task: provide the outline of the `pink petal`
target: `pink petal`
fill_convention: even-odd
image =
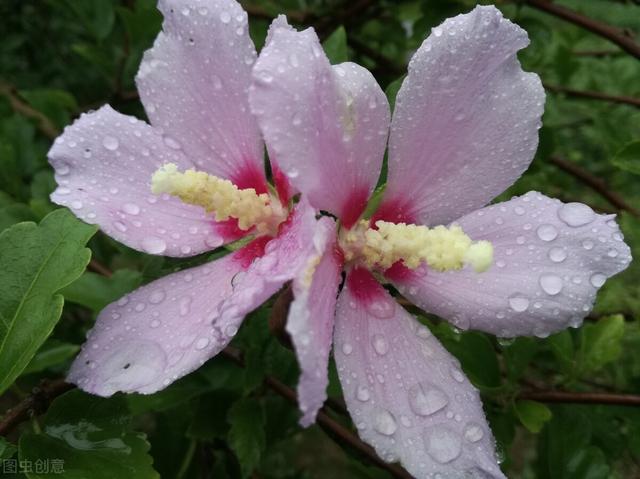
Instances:
[[[505,478],[496,463],[493,438],[484,416],[481,400],[477,391],[460,370],[458,361],[448,353],[434,337],[395,301],[365,269],[355,269],[350,272],[338,302],[336,317],[334,354],[347,406],[361,438],[375,448],[377,453],[386,461],[399,461],[416,478],[438,477],[449,478],[468,477]]]
[[[262,192],[266,191],[263,167],[263,148],[257,124],[249,111],[247,90],[250,83],[251,69],[256,57],[255,48],[248,34],[247,15],[235,0],[160,0],[159,7],[164,16],[163,30],[158,36],[152,48],[146,52],[136,78],[140,96],[152,125],[163,129],[171,138],[170,144],[183,150],[196,164],[198,168],[229,179],[242,188],[252,187]]]
[[[226,321],[217,315],[219,304],[233,293],[233,280],[247,267],[246,257],[261,253],[250,245],[245,249],[210,263],[169,275],[140,288],[108,306],[101,312],[80,354],[71,367],[68,380],[88,392],[107,397],[118,391],[149,394],[162,389],[179,378],[196,369],[226,346],[236,333],[242,318],[232,321]]]
[[[393,210],[400,209],[417,224],[447,224],[466,213],[483,206],[513,183],[528,167],[536,151],[545,95],[538,75],[522,71],[515,53],[529,44],[526,32],[503,17],[499,10],[491,6],[479,6],[469,13],[446,20],[441,26],[435,28],[412,58],[408,74],[397,96],[390,138],[388,181],[383,208],[393,205]],[[396,213],[387,212],[391,218]]]
[[[313,29],[296,32],[279,18],[270,30],[268,43],[262,51],[253,71],[254,80],[250,93],[250,105],[258,120],[270,152],[296,188],[307,195],[313,207],[335,213],[347,225],[353,224],[362,212],[378,178],[384,150],[389,120],[389,109],[386,97],[370,73],[358,65],[346,63],[332,67],[324,53]]]
[[[301,371],[301,375],[297,389],[300,408],[303,414],[300,422],[305,428],[314,422],[318,411],[322,406],[327,396],[329,354],[331,349],[336,300],[339,286],[341,280],[342,258],[335,249],[335,234],[336,226],[333,221],[327,221],[322,223],[314,239],[315,249],[314,254],[310,259],[307,267],[293,281],[294,299],[290,306],[286,329],[290,336],[294,345]],[[319,261],[316,268],[315,261]]]
[[[315,213],[304,197],[294,210],[287,221],[281,225],[278,236],[267,244],[264,251],[264,255],[252,262],[246,271],[237,276],[234,282],[234,294],[224,301],[220,306],[221,319],[226,322],[237,322],[257,306],[265,301],[280,289],[284,283],[291,280],[300,274],[306,267],[311,257],[315,256],[315,248],[314,243],[319,240],[317,235],[326,235],[328,227],[325,223],[333,221],[327,217],[317,221],[315,217]]]
[[[597,215],[588,206],[578,203],[565,204],[536,192],[531,192],[523,196],[479,210],[457,221],[472,239],[492,241],[494,249],[494,263],[487,272],[478,274],[469,269],[453,272],[426,271],[423,276],[414,273],[392,278],[402,294],[422,308],[449,320],[461,329],[477,329],[504,337],[523,335],[545,336],[569,326],[577,327],[593,307],[597,291],[608,278],[625,269],[631,260],[630,249],[624,242],[613,215]]]
[[[107,105],[95,112],[81,115],[54,143],[48,154],[49,159],[54,168],[58,187],[51,196],[53,202],[70,208],[73,213],[87,223],[98,224],[105,233],[132,248],[154,254],[173,256],[190,256],[215,248],[223,243],[222,233],[217,231],[211,215],[207,215],[202,208],[185,204],[175,198],[167,196],[160,197],[151,193],[151,175],[162,165],[169,162],[177,164],[181,169],[192,168],[193,164],[183,153],[167,146],[159,132],[136,118],[120,114]]]

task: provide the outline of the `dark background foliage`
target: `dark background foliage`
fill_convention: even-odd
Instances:
[[[153,396],[121,395],[105,400],[70,389],[60,381],[99,310],[129,290],[165,274],[210,259],[210,255],[182,261],[153,257],[132,251],[59,210],[47,199],[55,184],[45,155],[54,137],[81,112],[109,103],[117,110],[145,118],[132,81],[144,50],[149,48],[162,22],[153,0],[1,0],[0,5],[0,305],[0,432],[0,473],[13,477],[44,477],[44,460],[50,473],[64,460],[65,477],[82,478],[330,478],[404,477],[398,468],[383,467],[354,439],[352,426],[341,405],[339,383],[332,369],[329,402],[319,424],[303,431],[297,424],[298,413],[291,394],[299,373],[292,352],[268,328],[273,302],[250,316],[230,349],[194,373]],[[433,317],[420,317],[461,361],[466,373],[481,391],[505,473],[514,478],[593,479],[640,477],[640,394],[640,303],[640,267],[637,263],[605,285],[585,326],[548,337],[503,341],[477,332],[461,333]],[[563,200],[585,202],[598,211],[617,213],[628,243],[635,249],[640,243],[640,65],[640,47],[633,38],[640,30],[640,5],[632,0],[561,0],[551,6],[543,0],[498,2],[504,14],[529,31],[531,46],[519,54],[524,67],[541,75],[548,93],[539,151],[531,169],[502,198],[534,189]],[[370,68],[392,101],[410,56],[433,27],[449,16],[469,11],[476,2],[468,0],[259,0],[242,2],[250,15],[251,34],[260,49],[271,17],[285,12],[296,25],[315,26],[333,63],[349,59]],[[18,465],[19,474],[2,471],[8,460]],[[84,246],[90,236],[91,262]]]

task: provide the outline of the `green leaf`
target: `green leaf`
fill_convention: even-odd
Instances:
[[[48,339],[35,355],[28,365],[24,370],[22,374],[28,374],[42,371],[51,367],[58,365],[73,356],[79,351],[80,347],[74,344],[62,342],[54,339]]]
[[[20,96],[24,98],[28,103],[43,114],[53,122],[57,127],[61,128],[70,122],[70,116],[78,107],[76,101],[72,95],[66,91],[53,89],[43,88],[44,89],[22,90],[19,91]]]
[[[345,62],[349,60],[348,56],[347,35],[343,26],[339,26],[323,43],[323,47],[327,56],[332,64],[337,64]]]
[[[574,364],[574,349],[573,338],[570,332],[565,330],[549,337],[545,342],[550,345],[552,352],[559,363],[561,368],[566,372],[572,371]]]
[[[266,447],[265,432],[264,428],[265,424],[265,420],[262,406],[257,400],[250,398],[245,398],[236,402],[229,411],[228,420],[231,426],[228,435],[228,441],[231,448],[237,456],[240,465],[243,478],[247,478],[259,464],[262,454]]]
[[[404,80],[405,76],[403,76],[393,81],[389,84],[385,90],[385,93],[389,102],[390,108],[393,113],[395,105],[395,101],[399,90]]]
[[[4,391],[19,375],[51,332],[60,317],[64,301],[58,291],[76,279],[84,269],[90,258],[90,250],[84,247],[97,228],[77,221],[68,210],[59,209],[53,212],[43,219],[40,225],[28,222],[15,225],[0,234],[0,329],[0,393]]]
[[[614,165],[623,170],[637,175],[640,174],[640,140],[636,140],[628,144],[618,151],[611,160]]]
[[[17,447],[10,443],[4,438],[0,436],[0,460],[12,458],[16,451],[17,451]]]
[[[601,368],[608,363],[617,359],[621,352],[621,341],[623,337],[625,328],[624,316],[620,315],[615,315],[599,319],[596,323],[585,325],[581,330],[581,342],[579,354],[580,370],[584,373],[592,372]]]
[[[78,390],[72,390],[56,399],[51,406],[46,416],[41,434],[29,433],[22,436],[19,445],[19,456],[21,460],[34,462],[37,460],[62,461],[65,479],[105,479],[122,478],[153,479],[160,477],[152,468],[152,460],[148,453],[150,447],[143,433],[131,432],[129,414],[125,401],[121,396],[107,399],[89,395]],[[31,479],[37,479],[52,476],[33,472],[26,475]]]
[[[522,424],[532,433],[537,433],[541,431],[545,423],[551,419],[552,414],[549,408],[543,404],[535,401],[527,400],[520,400],[515,403],[514,407],[517,415]]]
[[[501,383],[501,379],[499,366],[495,351],[491,342],[486,336],[480,333],[471,332],[461,334],[456,336],[457,341],[447,341],[446,346],[460,361],[465,372],[473,383],[479,387],[484,388],[494,388],[499,387]]]
[[[142,274],[137,271],[123,269],[117,271],[109,278],[103,276],[92,272],[86,272],[79,278],[61,291],[67,301],[82,305],[96,312],[101,310],[110,303],[118,299],[139,286],[142,281]]]

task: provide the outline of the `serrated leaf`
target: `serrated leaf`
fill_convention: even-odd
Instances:
[[[129,414],[124,397],[115,397],[107,399],[89,395],[79,390],[72,390],[57,398],[52,404],[46,416],[41,434],[29,433],[22,436],[19,445],[19,456],[22,461],[47,460],[61,460],[65,479],[101,479],[124,478],[149,479],[159,478],[158,473],[152,469],[152,460],[148,453],[149,446],[144,434],[131,431]],[[52,475],[31,472],[26,474],[30,479],[40,479]]]
[[[640,174],[640,140],[636,140],[628,144],[618,151],[616,153],[612,159],[612,163],[619,168],[623,170],[637,175]]]
[[[520,400],[515,403],[514,407],[517,415],[522,424],[532,433],[537,433],[541,431],[545,423],[549,421],[552,417],[552,414],[549,408],[543,404],[535,401],[527,400]]]
[[[343,26],[339,26],[323,43],[323,47],[327,56],[332,64],[339,64],[348,61],[347,35]]]
[[[243,478],[247,478],[259,464],[263,452],[266,446],[265,433],[264,429],[265,425],[264,413],[261,404],[256,400],[252,398],[243,398],[235,403],[229,411],[228,420],[231,426],[228,435],[228,441],[231,448],[237,456],[240,465]]]
[[[53,212],[43,219],[39,225],[29,222],[14,225],[0,234],[0,330],[0,393],[4,391],[20,374],[49,335],[60,317],[64,300],[58,292],[81,274],[90,258],[91,252],[84,246],[97,229],[75,219],[69,211],[60,209]]]

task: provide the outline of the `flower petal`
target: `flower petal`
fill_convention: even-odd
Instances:
[[[535,153],[545,96],[540,80],[536,74],[523,72],[515,55],[529,43],[526,32],[503,17],[495,7],[479,6],[469,13],[452,18],[435,28],[412,58],[408,74],[397,96],[390,137],[388,181],[382,210],[399,210],[414,223],[431,225],[448,223],[466,213],[483,206],[513,183],[528,167]]]
[[[229,322],[217,316],[218,305],[233,292],[232,282],[247,266],[247,255],[255,255],[256,249],[249,245],[244,249],[210,263],[169,275],[140,288],[108,306],[101,312],[80,354],[71,367],[68,380],[88,392],[107,397],[118,391],[149,394],[162,389],[174,381],[199,367],[225,347],[237,332],[241,319]]]
[[[334,213],[348,225],[353,224],[362,212],[378,178],[384,151],[389,121],[389,107],[385,96],[373,77],[367,70],[353,63],[344,63],[332,68],[313,29],[297,32],[278,19],[269,31],[269,42],[262,51],[253,71],[254,80],[250,93],[250,105],[257,118],[270,152],[276,157],[279,165],[299,190],[307,196],[314,207]]]
[[[346,403],[361,438],[375,448],[377,453],[386,461],[399,461],[416,478],[438,477],[455,478],[469,477],[504,478],[496,462],[492,435],[485,419],[479,394],[459,369],[459,364],[424,327],[402,308],[393,299],[365,269],[355,269],[350,272],[338,302],[336,317],[334,353]]]
[[[247,270],[236,277],[234,281],[234,293],[220,305],[220,312],[222,320],[226,322],[236,322],[279,290],[285,282],[289,281],[297,276],[306,268],[311,257],[315,256],[315,248],[314,244],[318,242],[318,234],[322,237],[327,234],[326,222],[332,222],[330,218],[326,217],[318,221],[315,217],[315,213],[304,197],[293,211],[286,223],[282,223],[277,237],[266,244],[264,255],[254,261]]]
[[[151,124],[162,129],[171,136],[170,144],[182,149],[200,169],[231,180],[241,188],[253,187],[260,192],[265,192],[263,149],[258,127],[248,108],[248,89],[251,79],[251,69],[256,57],[255,49],[248,32],[247,15],[235,0],[160,0],[159,7],[164,16],[163,30],[158,36],[152,48],[146,52],[136,78],[137,86]]]
[[[471,269],[441,273],[429,270],[424,275],[408,273],[394,281],[400,292],[417,305],[426,310],[449,320],[461,329],[477,329],[504,337],[527,335],[545,336],[569,326],[577,327],[592,308],[598,290],[608,278],[625,269],[631,260],[630,249],[624,242],[613,215],[597,215],[588,206],[578,203],[563,203],[534,191],[506,202],[490,206],[470,214],[457,222],[473,240],[489,240],[494,246],[494,263],[486,273],[476,273]]]
[[[335,236],[336,224],[332,221],[324,221],[314,238],[315,248],[314,254],[309,259],[307,265],[293,280],[294,299],[290,306],[286,328],[293,342],[301,371],[301,375],[297,389],[300,408],[303,413],[300,423],[306,427],[314,422],[318,411],[322,406],[327,396],[329,354],[331,349],[334,319],[338,288],[341,281],[342,259],[335,249]]]
[[[54,168],[58,187],[51,196],[52,202],[69,207],[74,214],[88,223],[98,224],[105,233],[132,248],[154,254],[173,256],[190,256],[215,248],[223,243],[222,234],[216,230],[215,220],[200,207],[184,204],[178,199],[167,196],[157,196],[151,193],[151,175],[164,163],[171,162],[183,169],[195,166],[181,153],[167,146],[158,132],[147,124],[133,117],[122,115],[107,105],[95,112],[84,114],[57,138],[48,154],[49,159]]]

